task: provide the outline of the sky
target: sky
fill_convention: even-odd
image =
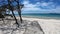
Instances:
[[[23,12],[21,13],[60,13],[60,0],[20,0],[19,2],[22,4],[24,4],[24,6],[21,11]],[[0,0],[0,2],[3,1],[1,0]],[[15,13],[17,13],[16,11]],[[7,3],[7,2],[6,1],[6,3]],[[2,3],[0,3],[0,4],[1,4]],[[14,4],[15,4],[15,3],[14,2]]]
[[[21,3],[24,4],[24,8],[22,9],[22,13],[60,13],[60,0],[21,0]]]

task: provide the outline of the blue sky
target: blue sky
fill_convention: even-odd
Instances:
[[[60,0],[20,0],[21,3],[25,5],[24,6],[22,9],[22,13],[60,13]],[[17,13],[16,11],[15,13]],[[3,0],[0,0],[1,1]],[[1,4],[1,3],[0,2],[0,4]]]
[[[21,0],[22,2],[20,3],[24,4],[24,8],[22,9],[22,13],[60,13],[60,0]]]

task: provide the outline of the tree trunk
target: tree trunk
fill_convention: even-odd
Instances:
[[[14,13],[13,10],[14,10],[13,6],[9,5],[12,3],[8,0],[9,9],[11,10],[15,20],[17,25],[18,25],[19,28],[19,23],[18,23]]]
[[[19,28],[19,23],[18,23],[14,13],[12,9],[12,13],[16,22],[16,23],[18,26]]]
[[[21,24],[22,22],[21,12],[21,8],[19,4],[19,1],[17,1],[18,5],[18,12],[20,19]]]

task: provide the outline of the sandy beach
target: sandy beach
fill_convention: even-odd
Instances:
[[[23,29],[21,29],[21,27],[20,28],[16,29],[17,27],[16,24],[14,24],[15,23],[15,20],[5,20],[5,23],[6,23],[4,26],[4,23],[2,23],[2,21],[0,21],[0,25],[3,24],[3,26],[0,26],[0,33],[3,34],[3,32],[5,33],[10,32],[10,34],[11,34],[12,31],[13,31],[13,34],[16,33],[16,34],[22,34],[22,32],[25,34],[28,34],[29,33],[30,34],[31,33],[31,34],[35,34],[33,32],[35,32],[36,34],[43,34],[44,31],[44,34],[60,34],[60,20],[56,20],[56,19],[39,19],[39,18],[30,18],[30,17],[27,18],[27,17],[22,17],[23,21],[26,23],[24,25],[26,25],[27,24],[28,27],[27,27],[27,29],[25,29],[26,26],[23,26]],[[19,17],[16,17],[18,19],[19,23],[21,22],[19,21]],[[39,30],[39,27],[42,27],[40,29],[42,28],[42,30]],[[9,28],[13,28],[10,31]],[[1,28],[3,28],[2,31]],[[15,29],[14,32],[13,29]],[[21,30],[24,30],[21,32]],[[34,24],[34,23],[36,23]],[[6,25],[6,24],[8,24]],[[31,24],[29,25],[29,24]],[[5,30],[3,31],[3,30]],[[10,18],[11,19],[11,18]],[[14,24],[14,25],[13,24]],[[21,25],[21,24],[20,24]],[[37,27],[36,27],[37,26]],[[4,28],[5,28],[5,29]],[[8,28],[8,29],[7,29]],[[26,31],[25,30],[26,30]],[[36,31],[36,32],[35,32]],[[24,33],[25,32],[25,33]]]
[[[52,19],[43,19],[33,18],[29,18],[23,17],[23,20],[35,21],[39,21],[38,22],[43,30],[45,34],[60,34],[60,20]]]

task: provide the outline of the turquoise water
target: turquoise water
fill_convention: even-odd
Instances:
[[[35,18],[46,19],[60,19],[60,14],[22,14],[22,17],[30,17],[33,18],[31,17]]]

